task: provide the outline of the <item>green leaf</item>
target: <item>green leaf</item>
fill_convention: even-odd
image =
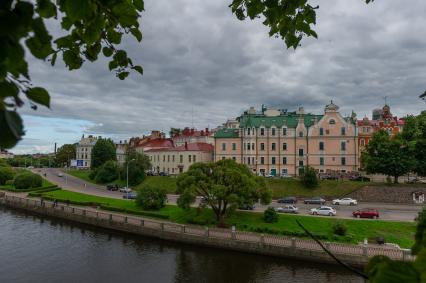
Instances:
[[[50,97],[48,93],[44,88],[39,87],[35,87],[30,89],[26,92],[27,97],[34,102],[45,106],[49,108],[50,108]]]
[[[91,1],[89,0],[62,0],[65,2],[64,9],[66,14],[70,19],[72,21],[76,21],[81,19],[88,18],[91,14]]]
[[[138,18],[138,14],[135,9],[132,5],[125,1],[123,1],[113,7],[112,9],[113,13],[117,16],[120,23],[123,27],[127,27],[136,26],[138,25],[137,18]]]
[[[144,1],[142,0],[133,0],[133,4],[136,8],[138,11],[142,12],[144,9]]]
[[[129,74],[129,72],[121,72],[117,74],[119,75],[118,76],[120,80],[124,80]]]
[[[56,16],[57,12],[56,10],[56,6],[49,0],[37,0],[37,10],[40,16],[44,18],[50,18]]]
[[[142,39],[142,35],[141,31],[137,28],[133,28],[131,29],[130,30],[130,31],[135,38],[140,42]]]
[[[143,68],[141,66],[137,65],[132,68],[132,69],[136,70],[138,72],[142,75],[143,75]]]
[[[56,62],[57,57],[57,53],[53,53],[51,60],[51,65],[54,66]]]
[[[78,69],[80,68],[83,62],[82,58],[78,55],[77,54],[79,53],[70,50],[66,50],[63,54],[63,59],[67,66],[68,66],[69,70]]]
[[[15,84],[7,81],[2,81],[4,82],[0,82],[0,98],[10,97],[14,97],[18,95],[19,91],[19,90]]]
[[[113,29],[109,29],[107,33],[107,39],[112,43],[116,44],[120,44],[122,35],[122,33],[118,32]]]
[[[110,57],[113,53],[113,49],[108,47],[103,47],[102,51],[105,57]]]
[[[116,61],[114,60],[113,60],[109,62],[109,69],[110,71],[118,67],[118,65]]]
[[[23,129],[22,119],[16,111],[0,110],[0,147],[6,149],[14,147],[21,138],[25,133]]]

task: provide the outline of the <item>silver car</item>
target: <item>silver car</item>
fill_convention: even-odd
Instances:
[[[282,213],[290,213],[297,214],[298,212],[298,208],[296,206],[292,205],[287,205],[285,206],[276,208],[276,211]]]
[[[336,210],[334,208],[326,206],[322,206],[318,208],[314,208],[310,210],[310,214],[314,215],[318,215],[335,216],[336,214]]]

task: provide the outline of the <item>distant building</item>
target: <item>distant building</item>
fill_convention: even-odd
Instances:
[[[357,171],[358,157],[356,130],[356,122],[353,117],[342,117],[338,111],[339,107],[332,102],[324,108],[324,114],[319,115],[306,113],[301,106],[298,111],[290,112],[286,110],[270,109],[262,105],[260,113],[252,107],[237,118],[238,124],[232,123],[225,123],[234,127],[219,129],[215,134],[215,161],[230,158],[239,163],[246,164],[255,174],[281,176],[291,175],[295,176],[303,174],[303,167],[309,165],[316,169],[320,173]]]
[[[9,152],[6,150],[0,149],[0,159],[6,159],[13,158],[14,156],[14,154]]]
[[[129,141],[128,148],[136,150],[138,152],[143,153],[145,147],[148,142],[155,140],[165,140],[166,138],[164,133],[159,131],[154,130],[156,131],[152,131],[150,135],[145,136],[141,137],[132,137]]]
[[[91,165],[91,156],[92,150],[97,141],[99,137],[95,137],[91,135],[87,136],[89,137],[84,137],[84,135],[83,135],[80,141],[77,143],[76,148],[76,164],[75,164],[77,169],[90,169]]]
[[[116,143],[116,152],[117,162],[120,164],[124,164],[126,160],[126,157],[128,149],[128,145],[127,140],[121,141],[120,139],[119,143]]]
[[[152,166],[152,172],[157,173],[163,172],[172,175],[176,175],[187,171],[191,165],[197,162],[208,162],[213,161],[213,156],[214,150],[213,145],[206,143],[187,143],[177,147],[152,148],[144,151],[144,152],[150,159]]]
[[[197,130],[193,128],[188,128],[188,127],[183,129],[180,133],[177,133],[171,137],[175,146],[180,146],[185,144],[185,143],[189,144],[190,143],[203,143],[214,144],[214,138],[212,133],[207,127],[203,130]]]

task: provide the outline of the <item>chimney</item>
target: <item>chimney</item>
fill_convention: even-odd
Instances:
[[[188,150],[188,144],[189,143],[185,142],[185,150]]]
[[[194,128],[191,128],[191,135],[195,134],[194,133]]]

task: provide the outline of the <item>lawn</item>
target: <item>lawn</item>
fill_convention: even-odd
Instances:
[[[236,211],[228,220],[228,225],[236,225],[238,230],[255,231],[266,233],[289,235],[303,235],[302,229],[297,225],[295,220],[297,219],[310,231],[316,235],[320,235],[323,240],[334,242],[346,242],[355,243],[362,242],[364,238],[369,238],[379,236],[383,236],[387,242],[391,242],[396,243],[402,247],[409,248],[414,243],[415,223],[405,222],[397,222],[374,220],[362,220],[340,219],[316,216],[315,217],[307,216],[279,215],[279,221],[276,223],[265,223],[263,220],[263,213],[259,213]],[[189,211],[182,210],[176,206],[171,205],[167,205],[159,211],[144,211],[133,201],[114,199],[89,195],[62,190],[44,193],[44,197],[64,202],[68,200],[77,204],[84,205],[92,205],[96,204],[104,206],[106,209],[144,215],[149,217],[160,218],[183,224],[188,224],[215,225],[215,217],[213,213],[210,209],[201,209],[193,208]],[[346,236],[334,236],[332,230],[332,225],[337,222],[342,222],[347,226],[348,231]]]
[[[68,174],[86,181],[89,183],[102,184],[108,184],[106,183],[96,183],[95,180],[93,180],[89,178],[90,172],[90,170],[80,170],[73,169],[69,170],[63,171]],[[111,182],[108,182],[109,185],[109,183],[113,184],[116,184],[121,187],[122,187],[126,186],[126,182],[127,181],[118,179]]]
[[[147,185],[152,186],[156,188],[162,188],[166,189],[167,193],[174,194],[176,193],[176,188],[177,190],[176,183],[176,178],[172,177],[158,176],[147,176],[145,180],[139,185],[138,184],[137,189],[143,185]]]

